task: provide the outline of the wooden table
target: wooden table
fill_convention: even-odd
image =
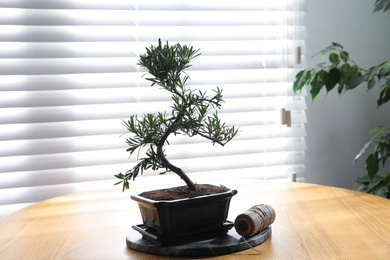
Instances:
[[[238,189],[238,194],[232,199],[229,220],[234,220],[237,215],[256,204],[266,203],[274,206],[277,216],[272,228],[272,235],[270,239],[256,247],[262,254],[250,249],[209,259],[360,259],[390,259],[390,200],[350,190],[302,183],[264,182],[253,180],[226,180],[225,185]],[[151,255],[127,249],[125,242],[126,236],[131,232],[136,232],[130,226],[142,223],[137,204],[129,199],[129,192],[123,193],[117,190],[104,190],[100,191],[77,193],[58,197],[35,204],[14,213],[0,220],[0,260],[35,259],[178,259],[173,257]],[[137,187],[132,193],[146,188]]]

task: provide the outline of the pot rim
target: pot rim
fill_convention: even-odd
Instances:
[[[205,195],[189,198],[178,199],[170,200],[155,200],[143,197],[143,196],[139,195],[144,192],[149,192],[147,191],[138,192],[135,194],[131,195],[131,199],[136,201],[138,202],[142,202],[150,204],[168,204],[177,203],[195,200],[201,200],[206,198],[225,197],[229,196],[233,196],[237,194],[237,190],[224,186],[230,190],[228,190],[224,192],[213,194]],[[161,189],[157,189],[155,190],[160,190],[165,189],[163,188]],[[176,186],[176,187],[180,187],[181,186]],[[176,188],[175,187],[171,187],[174,188]],[[149,190],[152,191],[154,190]]]

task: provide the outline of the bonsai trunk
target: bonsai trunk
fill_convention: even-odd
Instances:
[[[190,178],[186,175],[182,169],[177,167],[173,165],[163,156],[162,158],[163,166],[169,169],[175,173],[180,176],[180,177],[186,184],[190,190],[196,190],[196,186],[195,185]]]
[[[196,190],[196,186],[195,185],[190,178],[186,175],[182,169],[177,167],[170,163],[166,157],[165,156],[163,150],[163,146],[166,141],[168,137],[173,131],[169,128],[168,128],[164,135],[162,137],[157,145],[157,154],[161,161],[163,167],[164,167],[172,171],[178,175],[186,184],[190,190]]]

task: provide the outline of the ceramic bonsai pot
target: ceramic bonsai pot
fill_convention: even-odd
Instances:
[[[229,207],[231,199],[237,192],[237,190],[229,190],[222,193],[183,199],[159,201],[153,200],[143,197],[137,194],[130,197],[138,203],[142,217],[143,224],[150,233],[153,233],[160,237],[169,237],[180,236],[180,234],[192,234],[204,232],[209,232],[213,230],[224,229],[225,224],[228,214]]]

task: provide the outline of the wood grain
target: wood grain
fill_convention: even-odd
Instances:
[[[232,254],[207,259],[390,259],[390,200],[354,191],[331,187],[310,184],[267,182],[252,180],[226,180],[223,184],[237,189],[238,193],[232,200],[228,219],[234,221],[236,216],[256,204],[269,204],[276,210],[276,219],[272,227],[272,236],[264,243],[256,247],[262,254],[251,250],[247,250]],[[94,192],[77,193],[46,200],[16,212],[0,220],[0,259],[125,259],[180,259],[173,257],[157,256],[137,252],[127,248],[125,242],[126,236],[133,231],[131,225],[142,223],[136,203],[129,199],[129,194],[114,190],[102,190]],[[131,192],[150,189],[139,186]]]

